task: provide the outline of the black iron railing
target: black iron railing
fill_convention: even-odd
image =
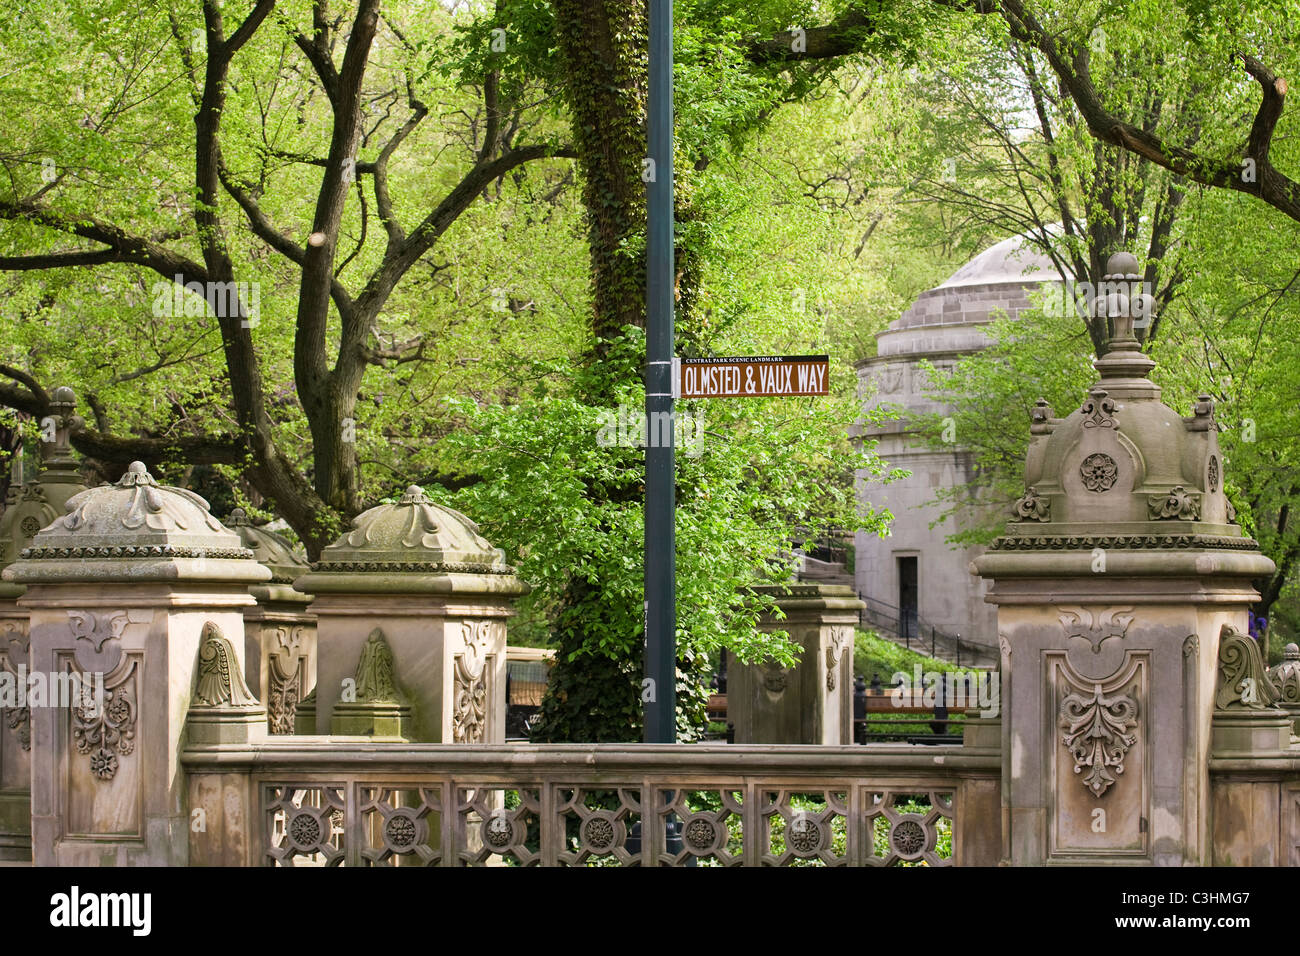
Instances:
[[[866,605],[861,614],[862,626],[895,635],[909,649],[937,658],[941,650],[959,666],[964,662],[972,664],[981,659],[987,660],[996,653],[987,645],[970,641],[936,627],[914,613],[903,614],[899,608],[859,592],[858,596]]]

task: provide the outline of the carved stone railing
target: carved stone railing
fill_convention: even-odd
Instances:
[[[709,745],[417,745],[333,737],[281,737],[262,743],[191,748],[182,758],[190,781],[191,829],[190,864],[310,865],[778,866],[783,865],[992,865],[1001,853],[998,750],[974,747]]]

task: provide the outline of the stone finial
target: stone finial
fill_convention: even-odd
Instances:
[[[68,499],[66,506],[68,513],[45,528],[33,541],[32,552],[117,548],[137,546],[135,552],[101,555],[107,557],[140,557],[139,546],[152,545],[177,547],[208,548],[212,557],[252,557],[240,547],[238,538],[211,515],[207,500],[187,489],[160,485],[141,461],[131,463],[116,484],[107,484],[81,492]],[[38,553],[34,557],[69,557],[98,555]]]
[[[1030,486],[1024,495],[1012,506],[1012,521],[1019,521],[1034,520],[1044,522],[1050,521],[1050,499],[1039,495],[1036,487]]]
[[[1140,277],[1138,273],[1138,260],[1132,253],[1125,251],[1120,251],[1111,255],[1107,261],[1105,279],[1136,279]]]
[[[1114,333],[1108,353],[1136,351],[1139,344],[1134,334],[1135,322],[1140,319],[1147,325],[1155,315],[1155,298],[1142,289],[1142,279],[1136,257],[1127,252],[1119,252],[1110,256],[1093,302],[1092,313],[1094,317],[1109,319]]]
[[[1284,649],[1283,661],[1269,670],[1269,681],[1278,693],[1281,702],[1288,705],[1300,704],[1300,646],[1294,643],[1288,643]]]
[[[337,735],[408,736],[411,728],[411,708],[406,697],[397,687],[393,653],[380,628],[374,628],[363,646],[355,675],[355,700],[344,699],[335,704],[330,723],[331,732]]]
[[[209,621],[203,625],[195,690],[194,705],[202,707],[225,708],[260,707],[260,704],[247,687],[233,646],[214,622]]]
[[[76,396],[72,389],[65,385],[54,389],[50,397],[50,415],[42,421],[41,457],[42,461],[42,481],[70,481],[80,483],[78,464],[71,445],[71,434],[84,425],[84,419],[75,413],[76,405]],[[53,425],[52,431],[46,427],[47,423]]]
[[[406,700],[397,688],[394,657],[381,629],[376,627],[369,635],[362,649],[355,676],[357,701],[364,703],[389,702],[400,703]]]
[[[1218,685],[1215,701],[1216,711],[1270,710],[1280,696],[1269,679],[1258,644],[1254,639],[1242,633],[1233,626],[1225,624],[1221,629],[1218,659]]]

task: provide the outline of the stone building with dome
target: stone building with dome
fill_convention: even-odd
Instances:
[[[972,653],[966,642],[992,649],[996,647],[995,610],[984,602],[985,585],[969,571],[972,560],[984,552],[982,547],[955,547],[945,540],[954,530],[951,522],[937,523],[944,509],[936,501],[937,492],[971,480],[971,456],[957,443],[940,449],[923,443],[912,424],[914,416],[947,411],[927,394],[928,376],[920,364],[926,360],[939,371],[951,369],[957,360],[990,344],[984,329],[1003,312],[1013,319],[1032,306],[1030,295],[1044,283],[1062,281],[1051,260],[1027,246],[1023,237],[1011,237],[982,252],[938,286],[921,293],[909,309],[877,336],[877,354],[857,362],[859,396],[867,409],[886,404],[901,409],[901,419],[861,430],[861,437],[878,441],[877,452],[889,465],[910,471],[912,476],[882,485],[858,473],[858,499],[875,507],[888,507],[894,516],[889,538],[862,533],[856,535],[855,588],[867,605],[865,617],[876,628],[903,636],[909,634],[928,649],[933,639],[940,656],[956,658],[956,637],[963,641],[963,655]]]

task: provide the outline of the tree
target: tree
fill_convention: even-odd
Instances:
[[[168,438],[127,437],[87,428],[72,439],[81,452],[112,463],[177,454],[190,464],[232,464],[289,522],[314,556],[364,504],[356,431],[358,397],[368,368],[418,357],[431,343],[422,337],[387,346],[377,326],[399,282],[422,262],[485,188],[527,163],[572,153],[544,133],[527,79],[505,79],[490,66],[477,76],[483,101],[464,131],[468,155],[452,163],[445,187],[418,175],[401,184],[391,175],[401,151],[437,145],[423,137],[441,51],[432,48],[429,23],[402,23],[377,0],[357,0],[347,17],[320,0],[308,7],[260,0],[231,21],[219,0],[201,0],[198,16],[157,5],[157,20],[125,20],[126,5],[107,0],[75,6],[75,39],[115,63],[106,89],[85,89],[63,76],[41,92],[71,104],[54,118],[54,133],[72,140],[62,152],[46,148],[50,127],[30,128],[14,153],[4,158],[11,188],[0,199],[9,244],[44,244],[41,252],[0,256],[0,271],[35,272],[127,265],[139,267],[205,297],[219,327],[225,404],[234,420],[217,431],[192,420]],[[299,411],[310,433],[309,454],[299,458],[274,419],[277,383],[267,378],[268,350],[259,346],[247,275],[256,283],[292,289],[292,375]],[[195,131],[185,149],[166,143],[138,169],[112,170],[113,199],[104,204],[99,152],[121,150],[153,123],[179,129],[188,99]],[[0,402],[38,417],[49,407],[45,387],[35,377],[9,375],[20,384],[0,387]],[[52,40],[48,32],[31,41],[13,31],[4,39],[11,52],[30,61]],[[172,203],[181,215],[166,223],[132,199],[134,189]],[[102,21],[113,23],[108,33],[94,33]],[[410,196],[429,189],[433,200]],[[313,192],[304,210],[294,205]]]

